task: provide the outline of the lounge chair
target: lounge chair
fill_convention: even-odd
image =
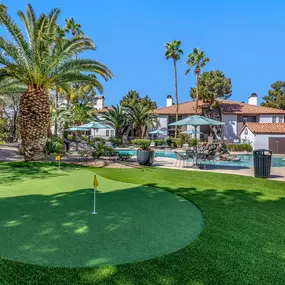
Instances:
[[[211,152],[211,153],[207,155],[206,160],[207,161],[212,162],[213,166],[215,166],[215,162],[216,152],[215,151]]]
[[[193,161],[193,165],[194,163],[195,153],[196,152],[190,149],[189,149],[185,151],[187,152],[186,153],[187,157]]]

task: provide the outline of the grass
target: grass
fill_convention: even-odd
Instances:
[[[231,175],[150,168],[141,169],[96,169],[96,173],[110,179],[160,188],[178,194],[195,203],[200,209],[204,216],[204,228],[197,239],[182,249],[159,258],[130,264],[104,266],[91,268],[48,268],[4,260],[0,260],[0,284],[18,285],[53,284],[73,284],[132,285],[143,284],[214,285],[228,284],[253,285],[285,284],[285,210],[285,183]]]

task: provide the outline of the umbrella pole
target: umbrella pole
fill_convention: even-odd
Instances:
[[[195,165],[193,165],[194,170],[195,169],[199,169],[197,162],[197,156],[198,152],[197,143],[197,126],[194,126],[195,138],[196,139],[195,146],[196,157],[195,158]]]

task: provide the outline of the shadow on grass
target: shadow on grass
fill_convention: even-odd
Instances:
[[[58,174],[58,164],[53,162],[29,162],[31,163],[25,162],[0,162],[0,184],[10,184],[22,182],[29,179],[46,179],[51,177],[55,177],[61,175],[65,175],[64,172],[73,170],[80,169],[80,166],[76,165],[66,164],[61,164],[61,168],[62,172]]]

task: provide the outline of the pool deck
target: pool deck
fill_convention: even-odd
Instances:
[[[175,159],[162,157],[156,157],[153,166],[164,168],[185,170],[188,171],[200,171],[218,173],[233,174],[247,176],[254,176],[253,168],[243,168],[223,167],[220,165],[212,166],[205,169],[195,169],[191,168],[191,164],[187,167],[181,167],[175,166]],[[87,159],[81,159],[81,164],[103,167],[109,167],[111,168],[116,167],[120,168],[139,167],[138,163],[137,163],[135,158],[134,158],[127,162],[122,162],[112,159],[104,159],[95,161],[93,160],[89,163],[85,163]],[[19,161],[24,159],[19,153],[17,148],[17,144],[10,144],[8,145],[0,145],[0,161]],[[270,180],[277,180],[285,182],[285,167],[271,167],[271,173]],[[63,160],[67,162],[74,163],[75,161],[63,158]]]
[[[209,168],[203,169],[193,169],[190,164],[189,166],[185,167],[181,167],[175,166],[175,160],[170,158],[166,158],[156,157],[153,166],[162,167],[160,168],[179,169],[191,171],[209,172],[218,173],[233,174],[247,176],[254,176],[254,172],[253,168],[229,168],[219,166],[221,165],[211,166],[206,166]],[[277,180],[285,182],[285,167],[272,167],[271,170],[270,180]]]

